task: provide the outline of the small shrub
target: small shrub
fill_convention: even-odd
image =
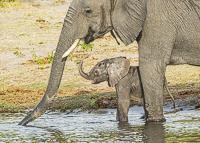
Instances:
[[[14,55],[18,57],[22,57],[23,59],[24,56],[21,52],[17,51],[16,52],[15,50]]]
[[[53,61],[54,55],[54,51],[52,51],[51,54],[48,54],[48,64],[52,63]]]
[[[41,66],[42,69],[44,69],[44,65],[48,63],[49,64],[53,62],[54,55],[54,51],[52,51],[50,55],[49,53],[48,56],[44,58],[38,57],[35,52],[34,47],[32,51],[31,50],[33,63],[37,63],[36,64]]]
[[[69,54],[68,59],[71,61],[73,61],[73,58],[72,54]]]
[[[3,3],[3,2],[0,1],[0,7],[3,7],[1,8],[5,7]]]
[[[35,49],[33,48],[32,52],[31,50],[33,62],[37,57],[37,55],[35,53]]]
[[[93,48],[91,44],[86,44],[85,42],[81,44],[79,44],[83,50],[84,53],[84,51],[88,52],[90,50],[91,52]]]
[[[90,106],[91,108],[95,108],[96,106],[96,100],[91,100],[90,102]]]
[[[3,7],[1,8],[5,7],[4,2],[9,2],[7,3],[14,2],[16,1],[14,0],[0,0],[0,7]]]

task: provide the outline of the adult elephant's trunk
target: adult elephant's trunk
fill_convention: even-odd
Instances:
[[[64,58],[62,57],[67,50],[68,50],[71,45],[73,45],[73,47],[75,47],[77,46],[72,44],[75,40],[77,45],[78,43],[76,42],[78,41],[71,37],[75,37],[71,35],[70,36],[70,31],[68,26],[66,26],[66,21],[63,26],[63,27],[59,40],[54,57],[49,80],[47,88],[45,93],[41,101],[40,102],[31,113],[26,116],[19,124],[20,125],[25,125],[31,121],[37,118],[43,114],[45,113],[45,112],[49,107],[57,93],[61,80],[63,73],[67,57],[65,56]]]
[[[79,66],[78,70],[79,70],[80,75],[84,78],[88,80],[90,80],[90,78],[87,73],[84,73],[82,69],[83,60],[81,60]]]

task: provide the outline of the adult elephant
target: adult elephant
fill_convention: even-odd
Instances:
[[[164,121],[163,110],[163,100],[162,100],[165,69],[167,64],[183,64],[200,65],[200,5],[198,0],[99,0],[73,0],[66,15],[53,62],[49,82],[45,94],[41,101],[33,111],[22,120],[19,124],[24,125],[42,115],[49,106],[56,94],[59,87],[67,56],[81,39],[85,39],[86,44],[104,35],[113,29],[123,43],[127,45],[137,39],[139,47],[139,64],[144,96],[144,103],[145,117],[146,121]],[[65,55],[65,51],[69,51]]]

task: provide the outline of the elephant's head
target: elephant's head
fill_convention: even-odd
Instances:
[[[116,58],[106,59],[100,62],[93,67],[89,73],[87,73],[83,72],[82,68],[83,60],[81,60],[81,62],[79,65],[79,72],[81,76],[88,80],[92,80],[93,85],[94,84],[97,84],[104,81],[108,81],[108,85],[111,86],[115,86],[119,81],[121,79],[125,76],[126,76],[129,71],[130,67],[130,61],[124,57],[118,57]]]
[[[113,29],[123,43],[127,45],[131,43],[135,40],[139,33],[142,29],[145,19],[146,13],[146,0],[99,0],[101,1],[93,0],[73,0],[68,10],[66,17],[65,17],[63,26],[57,46],[52,66],[48,85],[45,94],[40,102],[34,110],[22,120],[19,124],[21,125],[25,125],[29,122],[37,118],[43,114],[48,108],[50,104],[56,95],[60,84],[63,72],[65,66],[65,62],[69,53],[74,49],[81,39],[84,39],[86,43],[88,43],[96,39],[101,37]]]

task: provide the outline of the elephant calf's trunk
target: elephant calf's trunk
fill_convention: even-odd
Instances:
[[[90,79],[87,73],[84,73],[82,69],[83,60],[81,60],[79,66],[78,70],[79,70],[80,75],[84,78],[88,80],[90,80]]]

